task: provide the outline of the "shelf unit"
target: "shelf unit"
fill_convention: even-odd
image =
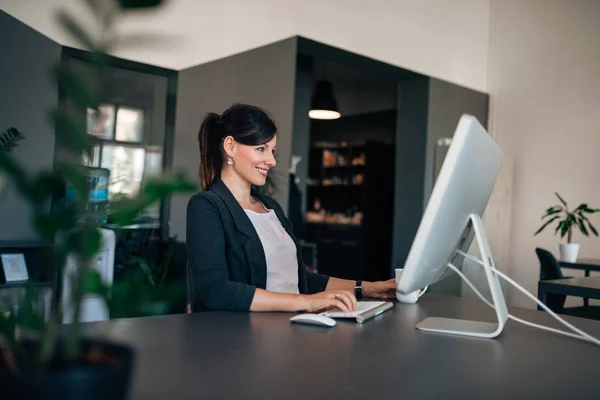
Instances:
[[[389,278],[393,211],[394,146],[383,143],[368,141],[363,144],[348,146],[321,146],[312,148],[309,163],[309,180],[307,184],[307,203],[306,234],[307,240],[317,244],[317,252],[319,271],[325,274],[346,279],[380,280]],[[319,210],[325,210],[329,216],[320,220],[315,219]],[[352,165],[352,160],[359,165]]]

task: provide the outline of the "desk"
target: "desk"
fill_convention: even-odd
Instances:
[[[538,281],[538,295],[541,301],[545,303],[547,293],[553,293],[588,298],[600,299],[600,277],[576,277],[570,278]]]
[[[289,313],[250,313],[212,312],[98,322],[83,325],[87,332],[95,334],[107,333],[110,338],[124,341],[137,349],[137,364],[131,399],[179,399],[183,398],[226,399],[428,399],[460,399],[557,398],[597,399],[600,388],[597,372],[600,368],[600,348],[584,342],[528,327],[509,321],[502,335],[495,340],[470,338],[422,332],[415,329],[414,325],[427,316],[466,317],[493,321],[494,314],[488,306],[472,299],[426,293],[416,305],[395,304],[393,309],[362,325],[342,320],[333,328],[289,324]],[[522,318],[559,328],[547,313],[510,307],[510,312]],[[590,334],[600,337],[600,322],[575,318],[566,318]]]
[[[585,271],[585,275],[586,277],[590,276],[590,271],[595,271],[600,272],[600,260],[596,259],[579,259],[574,263],[559,261],[560,268],[565,268],[583,270]]]

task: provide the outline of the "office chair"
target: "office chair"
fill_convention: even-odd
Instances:
[[[547,293],[545,305],[547,306],[556,313],[592,319],[600,320],[600,307],[596,306],[569,307],[565,309],[564,304],[566,299],[566,295]],[[540,280],[550,280],[555,279],[572,278],[569,276],[564,276],[558,262],[551,252],[541,248],[536,248],[536,253],[540,263]]]

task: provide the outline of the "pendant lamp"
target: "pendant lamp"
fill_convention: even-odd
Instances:
[[[308,114],[310,118],[314,119],[331,120],[340,118],[341,115],[338,109],[336,100],[333,95],[332,82],[322,80],[317,82],[316,89],[312,99],[311,109]]]

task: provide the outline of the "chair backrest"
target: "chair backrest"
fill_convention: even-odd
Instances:
[[[557,260],[549,251],[540,248],[536,248],[536,253],[540,263],[540,280],[558,279],[562,279],[563,275]],[[546,304],[552,311],[561,313],[564,308],[564,304],[566,299],[566,295],[554,294],[546,294]]]
[[[562,279],[563,275],[560,267],[558,262],[551,252],[541,248],[536,248],[536,253],[538,258],[540,262],[540,280],[557,279]]]

